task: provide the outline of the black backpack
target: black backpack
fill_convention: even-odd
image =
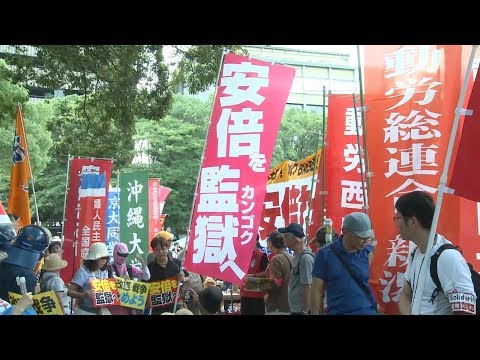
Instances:
[[[120,275],[116,266],[114,265],[116,264],[111,264],[108,268],[108,277],[111,278],[113,277],[113,272],[115,272],[115,274],[118,278]],[[133,280],[133,274],[132,265],[128,264],[127,265],[127,272],[131,280]]]
[[[302,257],[306,254],[310,255],[313,258],[315,258],[315,255],[310,251],[305,251],[304,249],[300,255],[300,257],[297,266],[295,270],[295,275],[299,275],[300,273],[300,268]]]
[[[438,259],[442,252],[447,249],[455,249],[462,253],[460,248],[451,244],[444,244],[440,246],[431,258],[430,269],[430,275],[432,279],[436,286],[436,288],[433,292],[429,301],[433,303],[435,299],[439,292],[443,292],[438,276],[437,269],[437,265]],[[470,270],[473,285],[476,296],[476,314],[480,316],[480,274],[474,270],[473,266],[469,263],[467,263]]]

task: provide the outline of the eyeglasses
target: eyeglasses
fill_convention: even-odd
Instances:
[[[396,214],[393,218],[393,221],[397,221],[398,219],[402,218],[402,216],[397,214],[397,216]]]

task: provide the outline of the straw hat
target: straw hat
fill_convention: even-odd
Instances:
[[[176,315],[195,315],[189,310],[184,308],[180,308],[182,309],[177,310],[175,314]]]
[[[107,247],[105,243],[100,242],[96,242],[92,244],[91,244],[90,248],[89,248],[87,256],[86,255],[85,260],[95,260],[99,259],[103,257],[109,257],[109,255]]]
[[[169,241],[173,240],[173,234],[169,233],[171,232],[165,231],[161,231],[157,233],[156,236],[159,237],[165,238],[168,242]]]
[[[60,259],[60,256],[56,253],[52,253],[45,258],[45,263],[44,261],[43,269],[47,271],[56,271],[60,270],[64,268],[68,265],[68,261]]]
[[[58,242],[61,242],[62,240],[59,236],[55,235],[54,237],[53,235],[50,241],[51,242],[56,242],[54,241]]]

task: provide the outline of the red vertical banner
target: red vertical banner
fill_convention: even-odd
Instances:
[[[357,122],[360,141],[360,149],[363,150],[363,132],[361,110],[357,101],[357,113],[356,118],[352,94],[349,95],[330,95],[328,101],[328,117],[327,146],[325,152],[325,158],[326,190],[328,195],[325,197],[326,217],[332,219],[334,229],[340,233],[343,217],[352,212],[364,210],[364,191],[362,182],[358,142],[357,137]],[[365,172],[364,159],[362,154],[362,162]]]
[[[92,243],[97,242],[106,242],[106,217],[107,199],[106,174],[90,173],[81,173],[79,196],[78,223],[76,237],[78,242],[77,251],[75,258],[75,265],[74,270],[79,267],[83,259],[85,258]]]
[[[94,210],[96,205],[91,203],[92,199],[86,200],[87,196],[81,196],[84,192],[80,193],[82,174],[100,174],[105,175],[105,183],[109,185],[112,166],[112,160],[101,160],[93,158],[71,158],[70,165],[68,177],[68,188],[65,213],[65,218],[63,252],[63,259],[68,261],[68,266],[61,270],[60,274],[65,283],[70,282],[76,270],[80,267],[82,256],[81,252],[82,230],[80,227],[80,221],[87,221],[88,215],[84,218],[81,212],[81,205],[86,202],[85,207]],[[101,236],[101,231],[105,232],[106,213],[107,195],[101,203],[98,216],[101,220],[101,228],[98,240],[105,242],[105,233]],[[93,221],[100,221],[92,218],[91,230],[88,237],[90,243],[94,225]],[[74,253],[74,247],[76,241],[77,243],[77,254]],[[93,213],[93,217],[97,216]]]
[[[151,239],[161,230],[160,219],[161,212],[160,207],[159,195],[160,187],[160,179],[148,179],[148,186],[149,218],[149,244]]]
[[[185,265],[188,270],[234,283],[240,283],[247,272],[258,231],[271,159],[279,126],[295,73],[295,69],[231,53],[224,56],[212,113],[203,162],[201,166],[186,254]]]
[[[398,314],[398,300],[403,283],[409,254],[409,241],[400,238],[394,219],[394,202],[403,194],[416,190],[426,191],[436,197],[439,180],[442,171],[461,84],[461,46],[365,46],[365,88],[367,147],[370,169],[373,174],[370,191],[370,214],[377,243],[371,270],[370,284],[383,312],[390,314]],[[459,200],[451,196],[445,196],[437,230],[454,243],[458,242],[460,221]]]
[[[161,186],[160,185],[159,192],[159,206],[160,214],[163,214],[163,210],[166,200],[169,195],[171,191],[171,189],[167,187]]]

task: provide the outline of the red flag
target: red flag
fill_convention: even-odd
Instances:
[[[31,223],[29,196],[28,189],[29,185],[28,181],[31,176],[29,165],[29,158],[26,140],[22,110],[21,104],[17,107],[16,120],[16,125],[13,144],[13,160],[11,169],[10,188],[8,203],[8,213],[13,215],[14,219],[18,219],[18,226],[21,227]]]
[[[461,137],[459,142],[457,154],[453,166],[453,170],[450,182],[448,186],[454,194],[464,198],[476,201],[480,201],[480,169],[478,166],[478,156],[480,152],[480,79],[478,75],[475,80],[468,104],[468,110],[466,116],[465,114]]]
[[[11,223],[11,222],[0,200],[0,223]]]

